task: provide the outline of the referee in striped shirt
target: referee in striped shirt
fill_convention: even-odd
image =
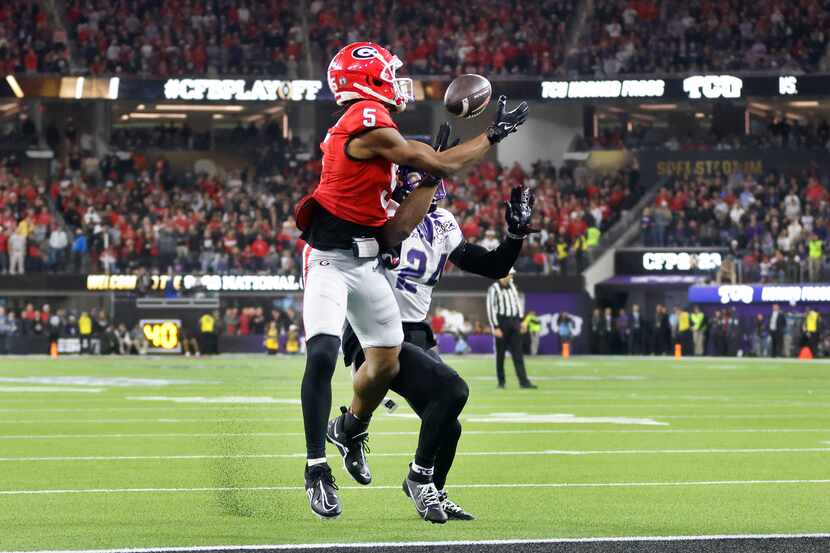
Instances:
[[[524,364],[522,344],[522,319],[524,315],[524,308],[513,280],[514,269],[508,275],[490,286],[487,295],[487,313],[495,340],[496,350],[496,364],[498,383],[499,388],[505,388],[505,377],[504,366],[505,354],[508,349],[511,354],[519,383],[521,388],[538,388],[528,380]]]

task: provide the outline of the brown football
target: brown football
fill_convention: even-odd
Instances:
[[[455,116],[463,118],[472,118],[481,114],[488,106],[492,93],[491,83],[485,77],[475,74],[464,74],[454,79],[447,88],[444,98],[444,104],[448,112]]]

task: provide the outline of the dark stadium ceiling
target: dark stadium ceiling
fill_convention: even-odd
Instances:
[[[663,124],[680,115],[694,114],[694,118],[702,120],[711,118],[715,102],[702,103],[698,102],[654,103],[633,104],[628,102],[621,102],[615,105],[595,105],[595,113],[599,120],[629,118],[641,124]],[[758,117],[786,117],[791,119],[830,118],[830,99],[791,100],[747,99],[747,101],[734,105],[741,108],[746,108],[747,112]]]

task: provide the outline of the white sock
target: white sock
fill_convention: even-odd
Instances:
[[[326,457],[321,457],[323,458],[307,459],[307,464],[309,467],[320,464],[324,464],[328,461]]]
[[[413,462],[411,465],[411,469],[416,473],[425,476],[432,476],[434,471],[434,467],[422,467]]]

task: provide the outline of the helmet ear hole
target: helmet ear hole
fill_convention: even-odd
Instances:
[[[383,85],[383,81],[379,79],[373,79],[375,80],[373,82],[375,86],[379,86],[378,87]]]

